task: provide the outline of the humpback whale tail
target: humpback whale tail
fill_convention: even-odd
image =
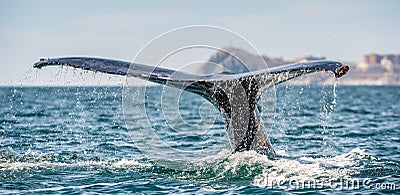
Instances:
[[[41,59],[32,66],[35,68],[39,68],[56,65],[63,65],[93,71],[139,78],[148,80],[152,82],[169,86],[185,90],[200,95],[209,101],[220,110],[224,121],[230,145],[233,152],[248,150],[254,150],[260,153],[270,155],[274,155],[275,153],[259,119],[259,114],[256,105],[264,91],[275,84],[278,84],[303,75],[320,71],[328,71],[334,73],[335,77],[340,77],[347,73],[349,67],[337,61],[315,61],[291,64],[258,71],[238,74],[228,74],[196,75],[168,69],[141,64],[109,59],[86,57],[62,57],[64,58]]]

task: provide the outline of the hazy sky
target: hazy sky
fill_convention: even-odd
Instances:
[[[262,54],[277,57],[293,58],[311,54],[325,56],[329,58],[348,61],[360,61],[363,54],[372,52],[383,53],[400,53],[400,1],[284,1],[170,1],[60,1],[38,1],[1,0],[0,5],[0,55],[1,59],[0,84],[11,84],[22,77],[28,71],[32,71],[32,64],[41,57],[76,55],[89,55],[131,60],[140,49],[148,42],[157,36],[172,29],[189,25],[213,25],[229,29],[241,35],[250,41]]]

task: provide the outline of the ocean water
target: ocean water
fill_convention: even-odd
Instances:
[[[284,193],[297,193],[318,192],[324,194],[339,193],[399,193],[400,185],[400,86],[303,86],[281,85],[276,90],[275,114],[272,121],[270,114],[262,117],[271,124],[265,124],[271,141],[279,156],[273,158],[261,155],[251,151],[230,154],[223,123],[219,114],[200,97],[189,93],[180,94],[179,105],[169,104],[179,108],[179,120],[163,120],[172,115],[160,111],[159,86],[149,87],[146,105],[148,119],[144,120],[131,115],[136,122],[127,126],[158,134],[164,142],[188,155],[200,151],[199,155],[189,156],[193,160],[191,169],[173,157],[166,151],[148,148],[144,151],[134,142],[151,143],[142,136],[133,134],[126,128],[122,101],[123,87],[0,87],[0,193],[8,194],[17,193],[41,194],[64,193],[143,193],[147,194],[172,193],[267,193],[271,192]],[[155,161],[148,153],[167,158]],[[146,120],[152,125],[150,129],[142,129]],[[200,109],[205,109],[209,114],[199,114]]]

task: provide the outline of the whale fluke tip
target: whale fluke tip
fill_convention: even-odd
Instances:
[[[341,77],[347,73],[349,69],[349,66],[345,65],[340,67],[339,66],[338,70],[337,70],[335,75],[337,79],[338,78]]]
[[[48,62],[49,58],[40,58],[38,62],[34,63],[33,68],[36,68],[41,69],[44,65],[46,62],[47,60]]]

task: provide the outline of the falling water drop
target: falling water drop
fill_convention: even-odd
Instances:
[[[335,106],[336,106],[337,102],[337,88],[338,80],[336,77],[333,87],[333,98],[332,105]]]

